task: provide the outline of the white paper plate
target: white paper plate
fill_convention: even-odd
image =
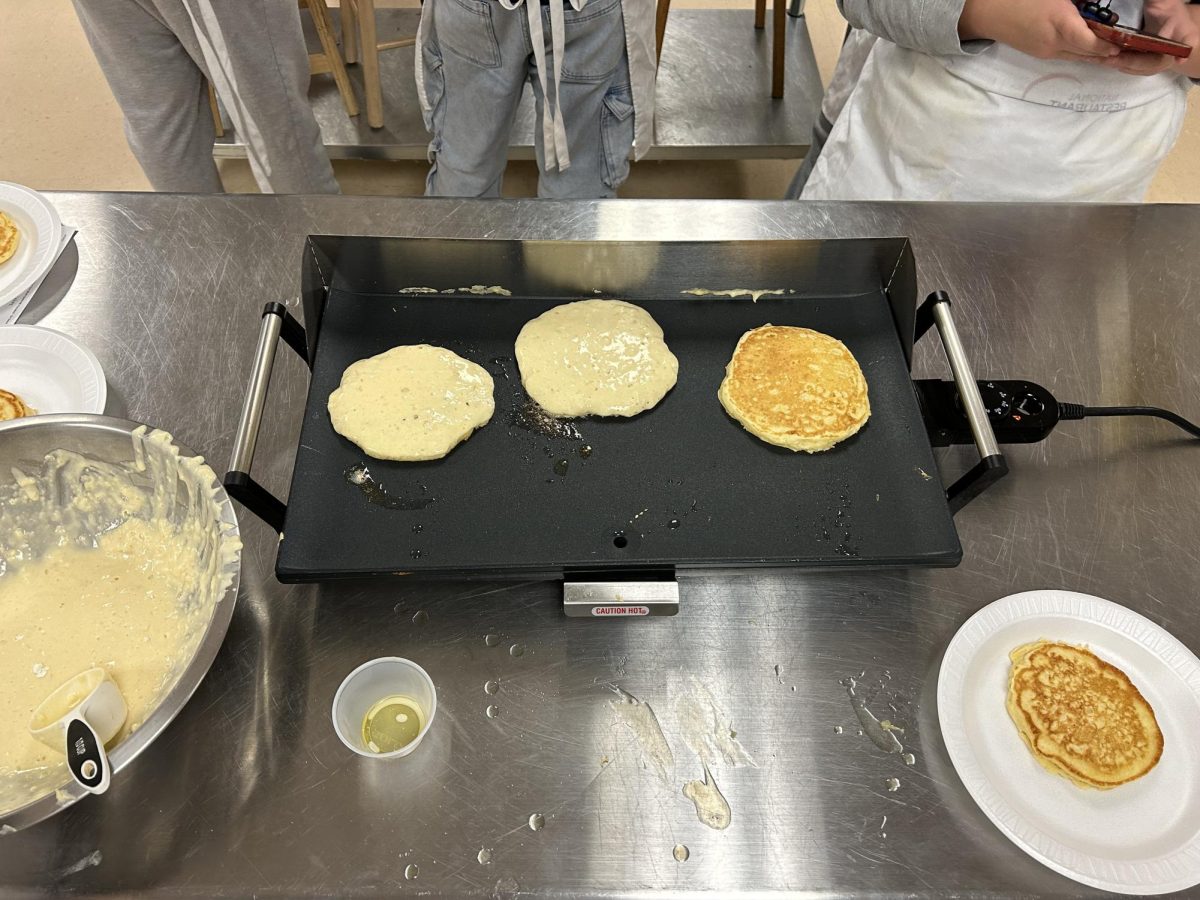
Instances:
[[[62,225],[56,210],[41,194],[16,184],[0,182],[0,210],[11,218],[20,230],[20,239],[15,255],[0,266],[0,307],[15,299],[43,276],[53,265],[57,257],[62,235]]]
[[[1148,619],[1114,603],[1084,594],[1048,589],[1009,596],[984,607],[962,626],[948,647],[938,677],[938,712],[942,733],[952,762],[972,798],[1003,833],[1038,861],[1081,883],[1124,894],[1153,894],[1185,889],[1200,883],[1200,661],[1183,644]],[[1161,760],[1151,772],[1135,782],[1106,791],[1084,789],[1040,767],[1019,736],[1006,710],[1010,651],[1019,645],[1042,638],[1083,645],[1125,671],[1154,709],[1166,743]]]
[[[41,326],[12,325],[0,327],[0,387],[17,394],[38,413],[103,413],[107,395],[105,378],[101,366],[92,352],[67,335]]]

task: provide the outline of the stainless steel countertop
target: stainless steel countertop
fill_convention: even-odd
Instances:
[[[860,574],[743,575],[684,582],[679,617],[631,621],[566,620],[556,585],[361,583],[317,587],[280,585],[273,578],[274,534],[246,514],[243,588],[228,639],[205,682],[174,724],[101,798],[92,798],[28,831],[0,839],[0,883],[6,892],[221,894],[614,894],[793,891],[827,894],[1084,895],[1094,893],[1036,863],[1002,837],[966,795],[941,745],[934,698],[937,667],[946,642],[972,612],[996,598],[1027,588],[1065,588],[1102,595],[1140,611],[1200,650],[1200,449],[1164,423],[1098,420],[1063,424],[1044,444],[1007,448],[1013,472],[957,516],[965,557],[958,569]],[[64,220],[78,226],[78,274],[61,304],[37,303],[27,318],[81,337],[95,352],[110,378],[110,411],[164,427],[223,467],[232,441],[263,302],[298,292],[302,240],[308,232],[407,236],[699,240],[908,235],[913,241],[923,290],[947,289],[978,376],[1030,377],[1070,402],[1159,404],[1200,416],[1200,253],[1200,208],[898,205],[623,201],[594,203],[425,201],[378,198],[189,197],[127,194],[53,194]],[[330,700],[342,677],[364,659],[392,653],[421,661],[439,687],[439,712],[425,744],[406,761],[365,761],[341,746],[330,725]],[[714,770],[734,814],[726,832],[704,827],[678,788],[702,773],[680,736],[671,699],[691,674],[700,678],[726,710],[758,767]],[[254,471],[269,488],[286,491],[307,381],[301,363],[281,352]],[[642,766],[638,746],[608,706],[614,684],[655,706],[678,760],[674,785],[667,787]],[[861,738],[841,678],[862,673],[872,708],[905,726],[913,767]],[[927,338],[915,361],[919,374],[947,374],[936,340]],[[970,462],[967,447],[944,454],[946,481]],[[688,862],[671,857],[677,842],[691,849]],[[547,821],[537,833],[526,825],[533,812]]]

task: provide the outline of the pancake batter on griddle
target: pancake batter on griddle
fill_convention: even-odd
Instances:
[[[644,309],[620,300],[586,300],[555,307],[525,324],[516,340],[516,355],[523,384],[530,397],[552,415],[567,417],[584,416],[632,416],[656,406],[676,383],[679,362],[664,342],[662,329]]]
[[[422,344],[396,347],[374,357],[355,362],[344,371],[340,385],[329,397],[328,406],[333,428],[375,458],[403,461],[419,461],[439,459],[489,421],[494,411],[493,379],[482,367],[443,348]]]

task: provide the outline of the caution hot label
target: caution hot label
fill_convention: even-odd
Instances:
[[[618,606],[600,606],[592,607],[591,614],[594,616],[645,616],[650,614],[650,607],[639,605],[620,605]]]

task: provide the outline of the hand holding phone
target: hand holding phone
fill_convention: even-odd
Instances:
[[[1162,54],[1182,59],[1189,58],[1193,48],[1187,44],[1124,26],[1104,23],[1091,18],[1087,18],[1088,27],[1099,37],[1124,49],[1138,52]]]

